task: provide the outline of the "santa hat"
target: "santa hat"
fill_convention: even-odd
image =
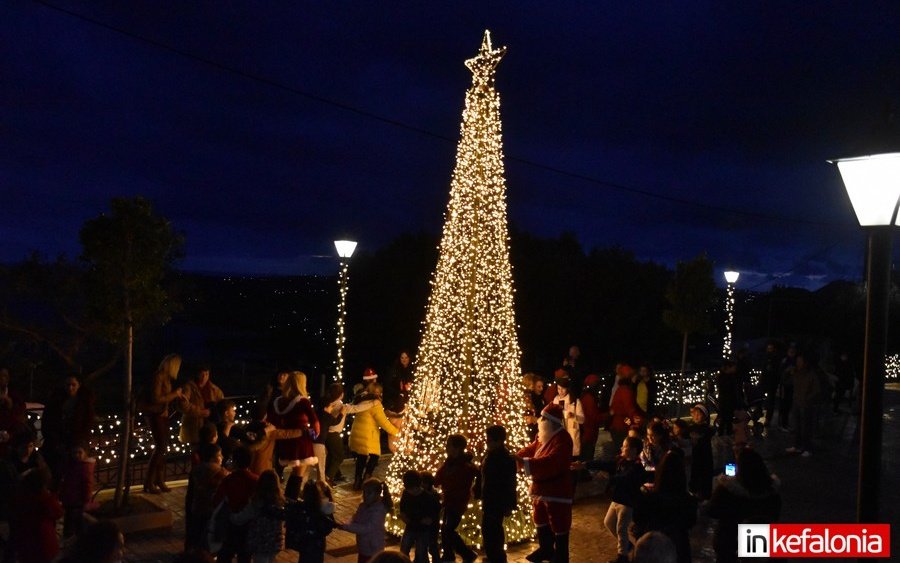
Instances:
[[[706,419],[709,417],[709,413],[707,407],[706,407],[702,404],[699,403],[694,405],[691,409],[691,411],[696,410],[700,411]]]
[[[373,381],[377,379],[378,375],[373,368],[366,368],[363,375],[363,381]]]
[[[559,425],[563,425],[563,421],[564,415],[562,407],[558,404],[554,403],[550,403],[544,408],[541,413],[542,417],[552,421]]]

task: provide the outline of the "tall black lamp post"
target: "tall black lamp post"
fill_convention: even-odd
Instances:
[[[735,302],[734,291],[734,287],[740,277],[740,272],[729,270],[724,272],[724,277],[726,281],[725,324],[725,335],[723,343],[723,359],[727,360],[731,358],[732,354],[734,319],[734,308]]]
[[[336,370],[335,381],[343,384],[343,351],[345,339],[346,297],[348,289],[348,277],[349,261],[357,245],[357,241],[343,240],[336,240],[334,243],[340,261],[339,284],[339,296],[336,345],[337,344]]]
[[[900,153],[886,153],[831,161],[837,165],[859,222],[868,234],[866,327],[862,391],[862,410],[860,424],[860,444],[857,513],[859,523],[874,523],[879,521],[879,500],[881,477],[882,426],[889,303],[891,280],[892,235],[898,224],[898,208],[900,204]]]

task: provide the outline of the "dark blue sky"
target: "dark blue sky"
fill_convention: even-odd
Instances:
[[[462,62],[476,53],[485,27],[509,52],[498,69],[511,222],[542,237],[573,231],[585,247],[620,245],[642,257],[670,264],[706,251],[720,269],[729,265],[745,273],[738,287],[765,289],[772,282],[813,288],[836,279],[858,279],[862,272],[864,241],[837,173],[825,159],[849,155],[879,123],[889,102],[900,100],[900,3],[535,3],[215,2],[91,2],[6,0],[0,12],[0,261],[21,260],[30,250],[77,255],[80,224],[106,209],[112,196],[143,194],[187,236],[185,268],[206,271],[288,274],[337,271],[331,240],[345,232],[359,239],[361,249],[373,250],[404,231],[441,231],[469,74]]]

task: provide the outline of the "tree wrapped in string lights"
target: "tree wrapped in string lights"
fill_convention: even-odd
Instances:
[[[487,30],[479,53],[465,63],[473,75],[473,82],[466,95],[456,166],[451,181],[450,198],[417,361],[417,374],[394,457],[387,471],[388,486],[396,499],[402,491],[402,474],[409,469],[436,471],[446,457],[445,446],[448,435],[463,433],[477,462],[485,455],[485,428],[496,423],[504,426],[508,434],[507,446],[514,452],[528,441],[523,415],[525,406],[520,380],[520,357],[513,304],[512,272],[509,255],[499,97],[494,87],[494,72],[506,48],[493,49]],[[526,478],[521,476],[518,485],[519,507],[505,522],[507,542],[517,542],[533,536]],[[466,542],[480,547],[480,501],[473,501],[458,529]],[[396,534],[402,533],[403,523],[391,514],[387,529]]]

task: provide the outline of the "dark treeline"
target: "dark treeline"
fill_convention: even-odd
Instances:
[[[589,363],[601,368],[623,357],[634,361],[650,354],[656,359],[676,357],[680,351],[678,335],[661,323],[665,305],[664,292],[672,273],[658,264],[640,261],[623,249],[595,249],[587,254],[572,235],[554,239],[542,239],[517,231],[511,238],[511,257],[516,294],[515,301],[524,369],[546,371],[556,368],[570,344],[579,344]],[[430,287],[429,282],[437,260],[438,239],[426,235],[402,236],[379,251],[353,259],[348,304],[348,356],[354,369],[361,371],[360,362],[386,367],[401,348],[416,350]]]
[[[676,369],[680,362],[681,336],[663,322],[666,288],[674,275],[670,268],[640,259],[621,248],[584,250],[572,236],[544,239],[514,231],[511,242],[516,308],[524,369],[546,374],[558,366],[569,345],[578,344],[589,369],[608,373],[616,361],[649,361],[659,369]],[[334,369],[337,277],[242,277],[175,272],[168,291],[180,306],[165,326],[146,328],[136,340],[135,380],[138,387],[152,373],[163,354],[176,351],[186,357],[181,379],[189,378],[199,363],[211,363],[214,379],[229,394],[253,393],[278,369],[302,369],[310,375],[312,393]],[[88,332],[74,330],[70,324],[83,316],[79,269],[73,262],[32,260],[0,268],[0,364],[9,367],[19,388],[40,402],[67,373],[98,374],[92,383],[103,403],[115,408],[122,369],[121,354],[112,368],[104,370],[115,351]],[[416,354],[438,250],[438,238],[428,235],[403,235],[378,251],[360,253],[352,259],[347,309],[346,377],[358,381],[365,366],[387,371],[401,348]],[[834,282],[817,291],[777,287],[766,293],[738,291],[735,311],[734,346],[760,350],[768,338],[796,341],[819,355],[826,364],[837,348],[847,349],[859,363],[864,337],[864,285],[847,282]],[[688,362],[695,368],[717,367],[722,343],[724,290],[719,292],[709,308],[715,331],[690,336]],[[899,351],[896,291],[891,316],[890,354]],[[61,358],[60,344],[69,357]]]
[[[511,248],[519,339],[523,354],[522,368],[546,374],[558,367],[569,344],[579,344],[588,369],[609,373],[616,361],[647,361],[659,369],[678,369],[680,360],[681,336],[663,322],[663,312],[668,306],[664,294],[675,273],[663,265],[637,259],[630,251],[619,248],[592,249],[586,252],[574,237],[565,235],[555,239],[541,239],[520,231],[512,231]],[[348,303],[347,357],[348,373],[357,377],[366,365],[386,370],[401,349],[417,349],[430,287],[429,282],[437,260],[439,239],[422,234],[401,236],[382,249],[352,258]],[[767,292],[736,291],[734,347],[750,346],[752,356],[761,361],[767,339],[797,342],[828,363],[838,348],[849,350],[853,359],[861,362],[864,333],[865,285],[838,280],[814,292],[799,288],[775,287]],[[690,336],[688,364],[699,369],[719,367],[723,334],[725,290],[718,291],[710,307],[714,331]],[[894,293],[891,319],[892,335],[900,334],[900,294]],[[893,337],[890,354],[900,350],[898,339]]]

